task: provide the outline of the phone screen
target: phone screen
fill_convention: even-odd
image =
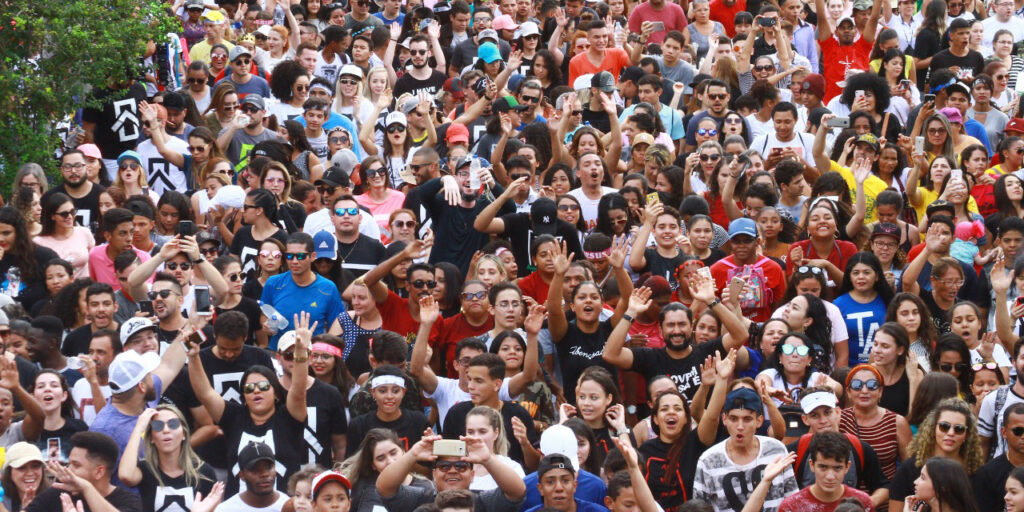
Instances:
[[[209,287],[205,286],[194,286],[195,301],[197,314],[204,315],[209,315],[213,313]]]

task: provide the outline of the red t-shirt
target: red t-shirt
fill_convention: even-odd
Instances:
[[[993,185],[989,184],[977,185],[973,186],[970,192],[974,198],[978,207],[979,212],[983,217],[987,218],[998,211],[995,201]]]
[[[731,6],[726,4],[724,0],[712,0],[710,3],[710,20],[717,21],[722,24],[728,36],[732,39],[736,35],[734,23],[735,16],[739,12],[747,10],[747,4],[746,0],[737,0]]]
[[[814,249],[810,240],[802,240],[792,244],[787,255],[786,261],[791,262],[794,249],[800,247],[803,251],[803,255],[804,259],[825,259],[834,265],[842,271],[845,271],[846,264],[852,255],[858,252],[856,245],[848,241],[838,240],[834,241],[833,248],[827,256],[819,255]],[[791,275],[797,268],[792,265],[787,265],[787,275]]]
[[[542,304],[546,302],[550,286],[549,283],[544,282],[538,270],[525,277],[520,279],[518,284],[523,294],[532,298]]]
[[[610,47],[605,50],[604,58],[599,66],[594,66],[587,56],[588,52],[583,52],[575,56],[570,60],[569,67],[569,78],[568,83],[571,87],[577,78],[583,75],[596,73],[600,71],[609,71],[617,83],[620,72],[623,68],[630,65],[629,55],[621,48]]]
[[[849,498],[853,498],[860,502],[867,512],[873,512],[872,502],[870,496],[866,493],[857,489],[844,485],[844,493],[840,499],[829,503],[822,502],[811,493],[810,487],[804,488],[782,500],[777,512],[833,512],[843,500]]]
[[[770,290],[770,294],[764,306],[755,309],[743,311],[744,315],[750,317],[753,321],[760,322],[767,321],[771,316],[774,304],[781,300],[785,293],[786,287],[786,278],[779,264],[769,258],[762,256],[753,265],[761,268],[767,282],[767,286]],[[730,270],[741,265],[736,263],[733,255],[729,255],[711,266],[710,271],[715,281],[719,296],[728,282]]]
[[[669,31],[683,31],[688,23],[683,9],[677,3],[665,2],[661,10],[656,10],[648,1],[636,5],[630,15],[628,20],[629,32],[638,34],[642,33],[641,24],[646,21],[660,21],[664,23],[665,30],[652,33],[648,39],[647,43],[662,43]]]
[[[824,104],[841,93],[842,89],[837,83],[845,81],[846,71],[852,69],[869,70],[869,56],[872,46],[864,37],[858,34],[852,45],[841,45],[835,35],[823,41],[819,41],[822,52],[822,61],[824,65],[824,74],[826,85],[826,96],[823,100]]]
[[[409,311],[408,300],[397,295],[393,291],[389,290],[387,299],[383,302],[377,305],[379,311],[382,317],[382,329],[395,332],[403,336],[408,342],[412,342],[415,338],[419,328],[419,322],[413,318]]]
[[[463,339],[481,335],[491,330],[494,326],[493,317],[488,317],[487,321],[478,327],[470,325],[464,314],[460,313],[451,317],[439,319],[434,325],[430,335],[430,345],[435,352],[439,351],[447,369],[447,377],[456,378],[457,374],[454,364],[456,358],[455,350],[457,343]]]

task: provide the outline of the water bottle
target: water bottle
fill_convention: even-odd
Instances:
[[[282,331],[288,327],[288,320],[272,306],[261,302],[260,304],[260,308],[263,313],[268,319],[268,327],[271,331],[271,334],[276,334]]]
[[[4,293],[13,298],[19,294],[20,286],[20,269],[15,266],[11,266],[5,275],[8,283]]]
[[[470,166],[470,186],[473,191],[478,192],[481,187],[481,181],[479,175],[480,165],[478,159],[472,158]]]

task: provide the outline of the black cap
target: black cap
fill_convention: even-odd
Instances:
[[[556,469],[564,469],[574,475],[577,473],[570,459],[565,455],[557,453],[553,453],[543,457],[539,463],[537,470],[537,474],[538,478],[543,476],[548,471]]]
[[[544,234],[555,235],[557,230],[557,204],[551,199],[542,197],[537,199],[531,204],[530,215],[533,231],[537,234]]]
[[[251,442],[243,448],[239,454],[237,460],[240,468],[248,470],[257,462],[264,460],[276,461],[274,452],[267,444],[260,442]]]
[[[637,66],[630,66],[623,69],[620,74],[619,79],[619,83],[625,81],[629,81],[636,82],[645,75],[643,69]]]
[[[171,91],[164,95],[162,104],[166,110],[184,111],[186,108],[186,99],[181,93]]]
[[[901,239],[901,232],[899,226],[895,224],[886,222],[879,222],[874,227],[871,234],[870,239],[873,239],[879,236],[888,236],[896,239],[898,243]]]
[[[936,214],[947,213],[951,216],[955,216],[955,207],[950,201],[939,199],[929,204],[926,209],[926,215],[930,218]]]
[[[348,174],[336,166],[332,166],[322,175],[321,179],[316,180],[315,185],[325,184],[327,185],[339,187],[347,187],[351,186],[351,180]]]

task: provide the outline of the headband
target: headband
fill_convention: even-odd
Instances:
[[[956,83],[957,82],[956,78],[951,78],[948,82],[931,87],[930,92],[934,94]]]
[[[506,252],[510,252],[508,248],[502,247],[498,247],[495,251],[495,255],[499,257],[504,253]]]
[[[386,385],[396,385],[404,389],[407,387],[405,381],[402,377],[394,375],[382,375],[373,378],[370,382],[371,386],[371,389]]]
[[[322,352],[330,354],[337,357],[343,357],[343,353],[342,350],[328,343],[318,342],[313,344],[311,348],[313,352]]]
[[[328,95],[333,96],[333,91],[330,90],[330,88],[320,83],[317,83],[310,86],[310,91],[315,90],[321,90],[325,91]]]
[[[850,383],[853,379],[853,375],[863,370],[869,371],[873,373],[880,383],[885,382],[879,370],[872,365],[868,364],[860,364],[851,369],[847,376],[845,383],[845,387],[849,387]]]
[[[597,259],[601,259],[609,257],[611,253],[611,249],[609,248],[602,251],[597,252],[591,251],[584,251],[585,258],[589,260]]]

